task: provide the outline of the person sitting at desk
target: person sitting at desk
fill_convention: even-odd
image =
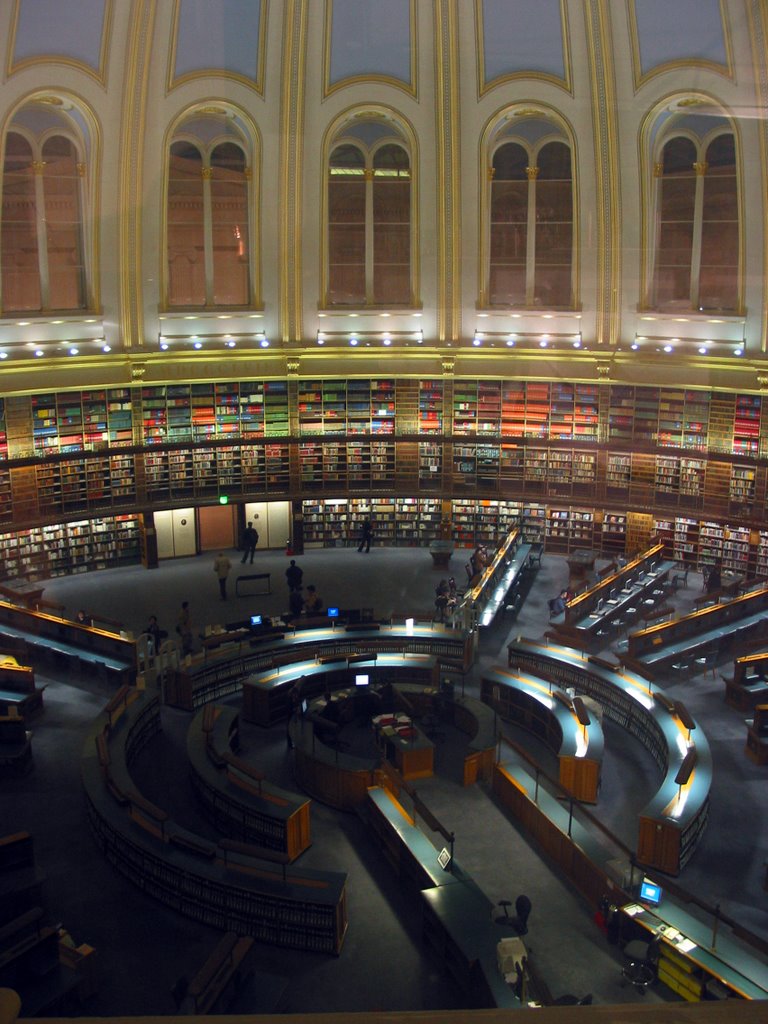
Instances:
[[[713,566],[707,577],[705,587],[707,594],[710,594],[722,588],[722,579],[720,563],[716,562]]]
[[[150,615],[147,626],[144,631],[152,640],[155,654],[157,653],[163,640],[168,636],[167,631],[163,630],[159,627],[158,621],[156,615]]]
[[[567,589],[563,589],[558,596],[549,601],[549,605],[550,615],[553,616],[564,613],[569,596]]]
[[[307,615],[318,615],[322,610],[323,606],[323,602],[314,585],[309,584],[307,588],[307,595],[304,601],[304,605]]]
[[[75,621],[79,624],[90,627],[94,626],[93,625],[93,620],[82,608],[76,613],[76,617]]]

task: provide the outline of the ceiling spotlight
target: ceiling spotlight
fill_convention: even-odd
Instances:
[[[473,339],[473,345],[477,347],[481,345],[482,343],[482,336],[476,335]]]
[[[260,347],[265,348],[269,347],[270,343],[265,337],[263,337],[260,342]]]
[[[105,354],[111,351],[111,347],[110,345],[106,343],[102,345],[102,350]]]
[[[386,346],[390,346],[392,341],[391,337],[389,336],[385,336],[383,340],[383,344]]]
[[[699,354],[705,355],[708,351],[706,347],[707,346],[700,346],[698,349]]]
[[[202,348],[202,342],[198,340],[194,342],[194,348],[198,350]]]
[[[572,343],[573,347],[577,349],[580,348],[582,343],[580,339],[575,339]]]
[[[41,349],[37,349],[34,353],[36,357],[41,357],[44,355],[44,351]]]
[[[230,348],[234,348],[236,346],[236,342],[232,339],[229,339],[226,343],[226,347]]]
[[[509,337],[506,343],[507,347],[514,347],[515,345],[515,339],[511,337]]]
[[[673,346],[669,344],[668,344],[663,347],[663,351],[666,353],[671,353],[673,350]]]
[[[548,346],[548,342],[546,338],[547,337],[542,337],[539,343],[539,347],[545,348]]]
[[[349,340],[349,344],[352,346],[356,346],[358,345],[358,341],[357,337],[352,336]]]
[[[637,350],[639,348],[639,344],[635,340],[630,346],[633,351]]]
[[[77,347],[73,346],[69,349],[69,354],[73,356],[77,355],[79,353],[79,349]],[[1,354],[0,354],[1,357],[3,355]]]
[[[737,347],[736,347],[734,351],[734,355],[738,357],[742,356],[744,354],[744,350],[743,347],[739,346]]]
[[[8,353],[5,351],[0,351],[0,359],[4,360],[8,358]]]
[[[165,341],[161,341],[160,344],[160,349],[164,351],[166,351],[169,347],[167,342]]]

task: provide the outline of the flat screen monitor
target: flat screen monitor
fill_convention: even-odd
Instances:
[[[659,885],[646,878],[642,882],[640,887],[639,898],[641,901],[651,906],[658,906],[661,901],[662,895],[662,889]]]
[[[359,687],[363,687],[368,686],[369,682],[369,675],[365,674],[355,674],[355,685]]]
[[[262,615],[258,614],[255,614],[250,616],[250,623],[251,627],[262,626]]]
[[[327,614],[329,618],[339,618],[339,607],[329,607],[327,610]]]

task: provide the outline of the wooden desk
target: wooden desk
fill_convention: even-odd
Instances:
[[[599,722],[592,716],[589,726],[581,726],[574,711],[552,696],[552,686],[528,673],[511,674],[499,669],[490,669],[483,674],[481,685],[482,700],[497,711],[505,720],[513,721],[543,740],[558,756],[560,784],[578,800],[591,803],[597,802],[604,746],[603,732]]]
[[[297,630],[273,631],[245,639],[240,636],[232,643],[196,656],[189,666],[170,672],[166,687],[166,702],[181,709],[194,710],[206,703],[239,692],[245,678],[278,666],[309,664],[322,657],[338,658],[369,653],[382,657],[404,652],[411,655],[448,659],[467,670],[474,659],[476,634],[438,624],[416,623],[412,629],[403,623],[384,626],[371,624],[351,629],[326,626]],[[283,671],[278,669],[269,688],[269,695],[262,703],[260,717],[248,718],[249,710],[245,709],[245,717],[267,726],[287,718],[291,711],[289,695],[290,687],[281,686]]]
[[[754,711],[754,717],[748,728],[746,746],[747,756],[758,765],[768,764],[768,704],[758,704]]]
[[[607,716],[640,740],[651,753],[663,774],[659,789],[638,817],[637,862],[676,875],[693,853],[706,825],[712,773],[711,758],[708,742],[698,726],[694,730],[695,746],[690,746],[691,738],[678,713],[676,705],[665,696],[661,688],[624,669],[614,669],[600,658],[588,657],[572,649],[522,639],[507,645],[510,666],[549,680],[564,688],[572,686],[594,698],[602,705]],[[689,749],[695,749],[695,763],[687,782],[681,787],[675,780]]]
[[[187,733],[187,751],[193,787],[214,824],[228,836],[286,854],[290,863],[310,846],[310,801],[302,795],[282,789],[265,779],[257,782],[239,769],[236,763],[226,757],[232,753],[231,743],[237,732],[238,712],[236,708],[207,706],[194,717]],[[215,722],[210,730],[205,730],[206,713],[215,709]]]
[[[752,711],[758,703],[768,700],[768,651],[763,651],[735,658],[733,675],[729,677],[722,675],[725,686],[725,702],[741,711]]]
[[[567,644],[575,640],[575,646],[588,645],[601,635],[609,630],[616,619],[630,617],[635,618],[655,604],[661,603],[663,595],[654,596],[654,590],[663,590],[663,585],[675,565],[673,561],[662,559],[663,545],[659,543],[620,568],[602,577],[598,582],[569,601],[562,616],[552,619],[552,626]]]
[[[713,651],[718,654],[739,635],[754,634],[756,630],[763,630],[766,625],[765,613],[768,608],[768,587],[762,587],[722,604],[716,604],[671,621],[658,624],[630,634],[626,653],[621,660],[634,670],[651,679],[660,671],[680,660]]]
[[[450,540],[432,540],[429,545],[430,554],[435,568],[440,568],[448,566],[455,548],[454,542]]]
[[[661,906],[649,909],[636,902],[623,906],[620,911],[621,932],[625,939],[638,935],[657,935],[661,937],[659,972],[660,980],[690,1001],[704,997],[707,983],[712,979],[727,987],[729,997],[764,1000],[768,998],[768,966],[755,958],[753,954],[729,935],[722,925],[718,930],[713,948],[713,926],[707,926],[665,896]]]
[[[597,551],[582,548],[573,550],[567,557],[567,563],[572,574],[577,578],[585,576],[587,572],[594,569],[595,562],[597,555]]]
[[[0,595],[13,602],[21,603],[29,609],[35,609],[41,600],[45,588],[39,584],[20,580],[7,580],[0,583]]]

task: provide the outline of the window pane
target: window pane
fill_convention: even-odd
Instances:
[[[699,286],[699,305],[701,309],[721,311],[732,310],[738,308],[739,236],[734,136],[726,134],[714,139],[706,153],[707,171],[703,180],[703,199],[701,263]]]
[[[375,304],[406,305],[411,303],[410,266],[410,201],[411,191],[407,153],[400,146],[388,145],[376,152],[374,160],[373,195],[373,293],[372,300]]]
[[[348,304],[363,305],[366,300],[365,273],[365,193],[366,187],[362,153],[353,146],[343,146],[336,149],[332,155],[328,187],[328,300],[330,304]]]
[[[507,143],[495,151],[493,158],[493,173],[490,196],[489,281],[489,304],[525,304],[527,236],[529,185],[526,169],[529,162],[526,150],[517,143]]]
[[[691,273],[696,182],[693,165],[696,160],[696,151],[689,139],[677,138],[669,141],[664,148],[662,165],[663,171],[659,184],[659,213],[653,288],[653,302],[656,307],[690,308],[691,303]]]
[[[213,246],[213,300],[216,305],[246,305],[250,299],[249,275],[248,186],[245,153],[231,142],[216,147],[211,156],[211,211]]]
[[[47,140],[43,148],[44,172],[43,176],[49,286],[48,306],[52,309],[84,309],[84,274],[79,180],[76,150],[67,138],[55,137]]]
[[[555,142],[542,147],[538,157],[539,172],[536,183],[536,229],[535,244],[534,305],[542,307],[562,307],[572,305],[572,264],[573,208],[570,148],[563,143]]]
[[[169,163],[168,200],[168,302],[172,306],[205,305],[205,270],[202,156],[197,148],[185,142],[175,142],[171,147]]]
[[[23,137],[15,133],[9,133],[6,139],[3,169],[2,221],[0,228],[0,269],[2,289],[3,311],[24,311],[39,310],[42,304],[37,243],[35,193],[31,148]]]

